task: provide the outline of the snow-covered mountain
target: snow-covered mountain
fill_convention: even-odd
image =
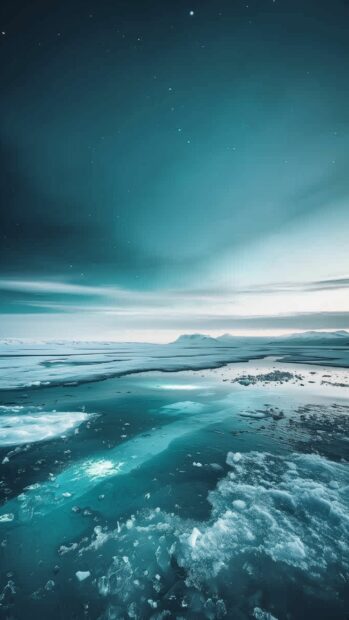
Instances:
[[[228,333],[222,335],[215,338],[210,336],[198,333],[181,335],[173,344],[184,346],[234,346],[258,344],[293,346],[297,345],[308,346],[349,346],[349,332],[345,330],[339,330],[331,332],[313,331],[304,332],[272,337],[258,336],[234,336]]]
[[[314,346],[321,345],[337,345],[344,346],[349,345],[349,332],[345,330],[339,330],[331,332],[312,331],[307,331],[307,332],[291,334],[292,335],[279,337],[273,341],[291,344],[295,344],[299,343],[303,345],[310,345]]]
[[[228,333],[225,333],[215,339],[221,342],[230,342],[235,341],[239,339],[239,337],[235,336],[232,335]]]
[[[298,339],[334,339],[332,338],[340,339],[344,337],[349,338],[349,332],[345,330],[339,330],[331,332],[325,332],[312,330],[307,332],[291,334],[289,337],[291,339],[295,338]]]
[[[210,336],[207,336],[203,334],[195,333],[197,334],[185,334],[178,337],[172,344],[184,346],[217,346],[220,344],[218,340]]]

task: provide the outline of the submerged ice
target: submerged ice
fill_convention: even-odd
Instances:
[[[94,552],[92,562],[97,570],[102,547],[109,547],[114,557],[108,570],[97,579],[98,592],[107,600],[104,618],[112,618],[116,609],[120,615],[114,617],[153,618],[167,617],[204,618],[284,618],[289,611],[292,618],[292,603],[286,595],[288,588],[296,592],[297,604],[306,597],[314,607],[336,599],[345,591],[349,578],[349,485],[348,470],[345,464],[331,462],[317,455],[299,455],[277,456],[266,453],[251,452],[243,454],[229,453],[226,460],[231,470],[208,496],[213,510],[208,522],[196,522],[158,509],[140,512],[112,532],[96,527],[93,543],[80,549],[80,556]],[[155,599],[158,617],[151,614]],[[265,610],[266,600],[270,606]]]

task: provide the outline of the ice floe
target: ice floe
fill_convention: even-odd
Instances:
[[[90,571],[78,571],[75,573],[77,578],[80,582],[85,580],[90,577],[91,574]]]
[[[0,411],[0,446],[7,446],[25,444],[51,439],[75,428],[87,419],[88,414],[84,412],[70,412],[44,411],[38,408],[33,408],[18,407],[14,408],[8,407],[2,407]]]
[[[13,521],[14,519],[14,514],[10,513],[6,513],[2,515],[0,515],[0,523],[8,523]]]

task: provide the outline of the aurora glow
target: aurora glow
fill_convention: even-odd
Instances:
[[[2,202],[0,294],[1,298],[0,337],[48,338],[52,337],[167,341],[184,331],[252,333],[273,333],[301,329],[349,328],[349,261],[346,238],[349,227],[347,156],[349,145],[348,122],[348,6],[341,1],[268,0],[203,2],[191,7],[186,1],[110,2],[13,3],[5,0],[1,16],[2,97],[0,102],[2,147],[1,160]]]

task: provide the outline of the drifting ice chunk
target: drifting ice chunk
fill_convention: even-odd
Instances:
[[[244,510],[246,508],[246,504],[245,501],[237,499],[233,501],[233,507],[239,510]]]
[[[241,460],[242,456],[241,453],[237,452],[236,453],[230,452],[229,452],[227,456],[227,462],[228,464],[233,463],[237,463]]]
[[[0,521],[1,523],[5,523],[10,522],[14,520],[14,514],[12,513],[7,513],[0,516]]]
[[[12,414],[0,415],[0,446],[5,446],[25,444],[46,440],[59,436],[64,432],[70,431],[87,419],[88,414],[81,412],[58,412],[54,411],[46,412],[32,407],[18,414]]]
[[[253,617],[257,620],[279,620],[269,612],[261,609],[262,608],[256,607],[255,606],[253,613]]]
[[[85,579],[89,578],[91,574],[90,571],[78,571],[75,573],[77,578],[80,582],[85,580]]]
[[[195,527],[194,527],[191,534],[189,538],[189,543],[192,548],[193,548],[196,546],[196,542],[198,537],[201,536],[201,533],[199,529]]]

